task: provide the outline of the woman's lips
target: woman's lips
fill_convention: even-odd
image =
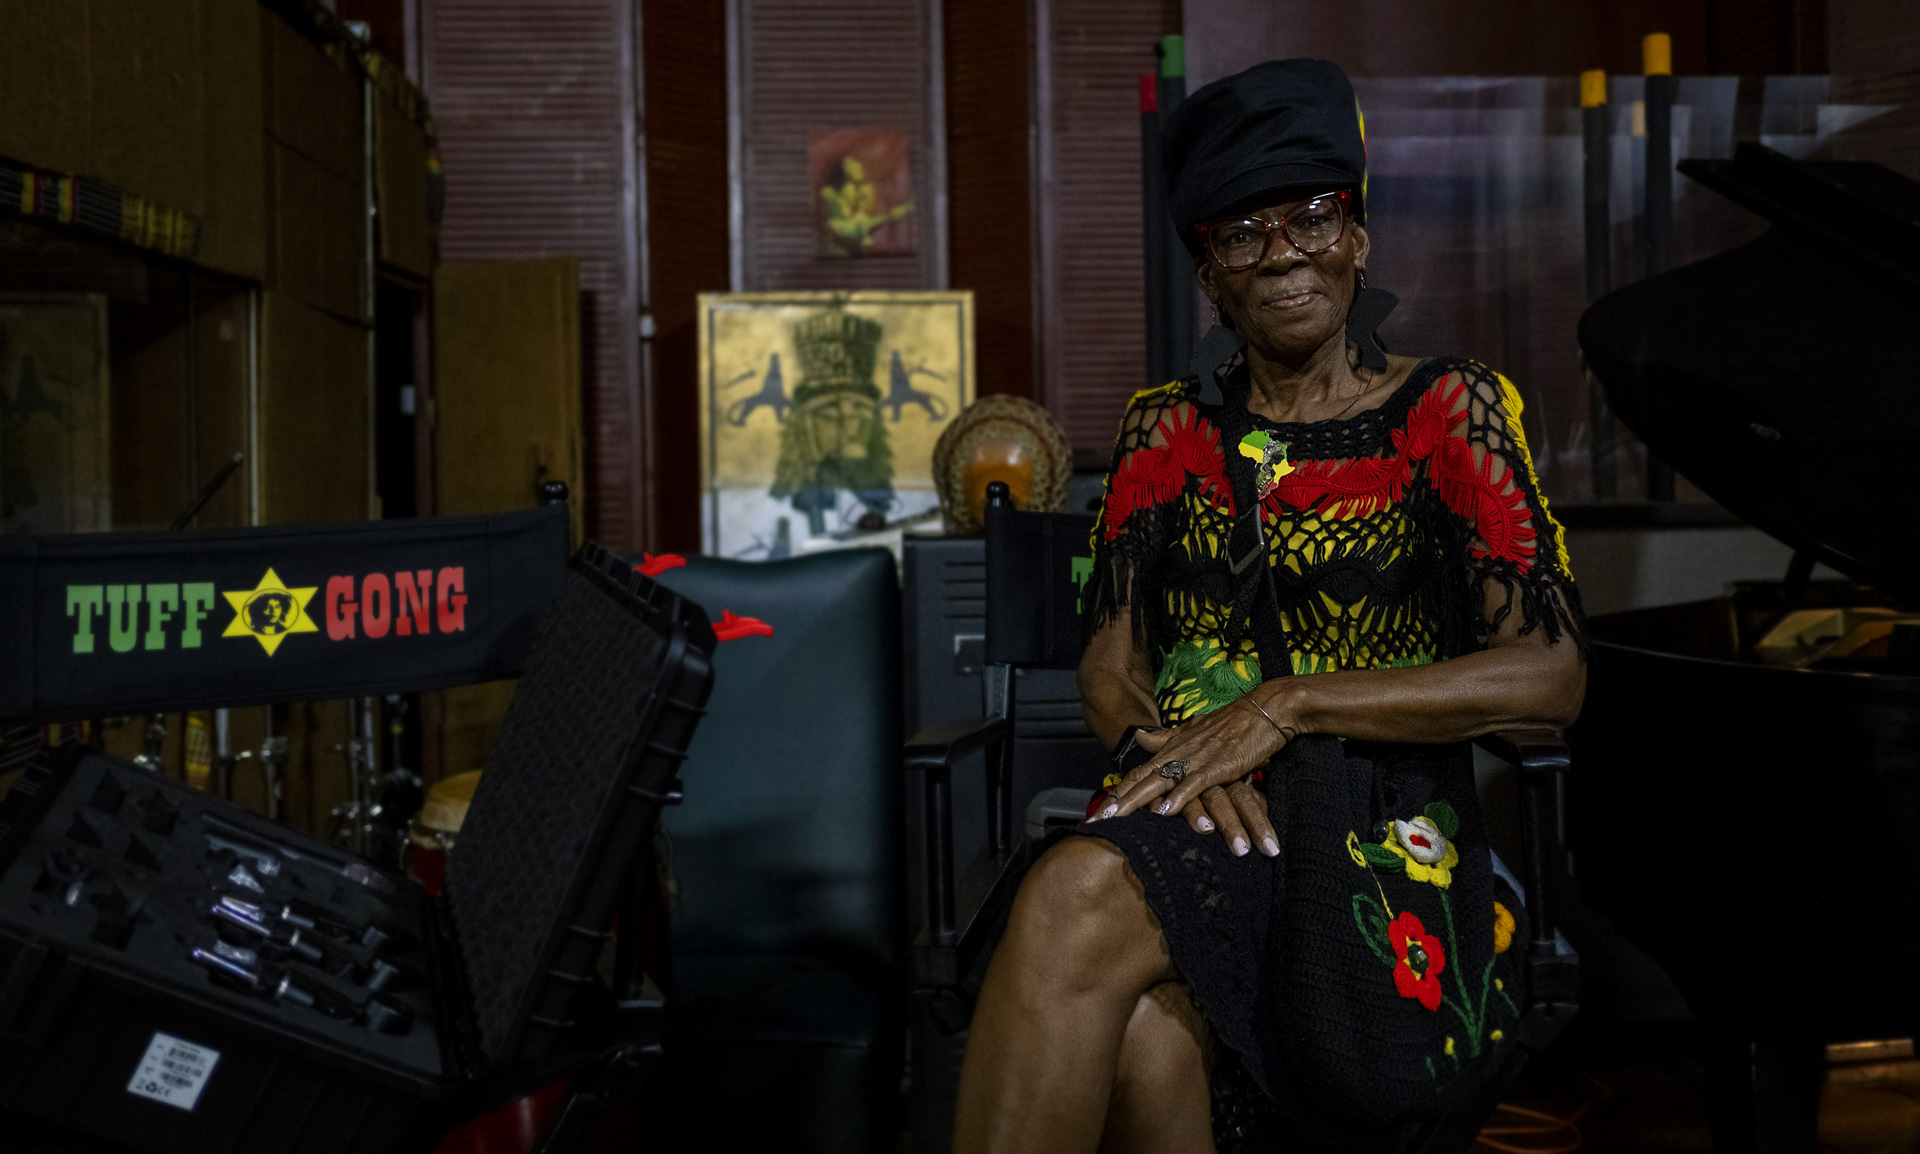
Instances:
[[[1262,303],[1262,307],[1277,310],[1290,310],[1299,308],[1307,305],[1315,294],[1313,290],[1307,289],[1292,294],[1273,297]]]

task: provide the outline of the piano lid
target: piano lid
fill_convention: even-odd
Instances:
[[[1876,164],[1795,161],[1757,144],[1742,144],[1733,161],[1681,161],[1680,171],[1770,219],[1776,227],[1743,247],[1624,287],[1595,303],[1580,320],[1579,343],[1617,416],[1657,453],[1721,504],[1770,534],[1862,582],[1903,598],[1920,599],[1920,185]]]

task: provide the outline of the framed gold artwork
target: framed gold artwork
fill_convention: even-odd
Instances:
[[[109,401],[109,359],[106,297],[89,294],[0,295],[0,534],[41,534],[101,531],[111,528]]]
[[[939,509],[932,469],[933,447],[955,416],[975,395],[972,293],[964,291],[920,292],[859,291],[700,295],[702,526],[705,552],[730,558],[773,559],[804,551],[808,543],[886,530]]]

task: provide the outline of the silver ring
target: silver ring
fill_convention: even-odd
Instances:
[[[1189,762],[1183,759],[1177,759],[1164,764],[1158,771],[1158,776],[1177,783],[1182,780],[1190,767]]]

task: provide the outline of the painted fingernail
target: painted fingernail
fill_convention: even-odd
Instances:
[[[1263,840],[1262,847],[1267,856],[1277,856],[1280,851],[1276,840],[1272,837],[1268,837]]]
[[[1167,814],[1170,809],[1170,802],[1164,800],[1156,808],[1156,813],[1163,815]]]
[[[1104,819],[1112,817],[1117,812],[1118,804],[1110,804],[1103,809],[1097,814],[1098,819]]]
[[[1202,817],[1197,821],[1197,828],[1202,832],[1210,832],[1214,830],[1214,823],[1209,819]]]
[[[1231,849],[1235,856],[1243,856],[1248,853],[1249,847],[1247,841],[1243,838],[1234,838],[1231,843]]]

